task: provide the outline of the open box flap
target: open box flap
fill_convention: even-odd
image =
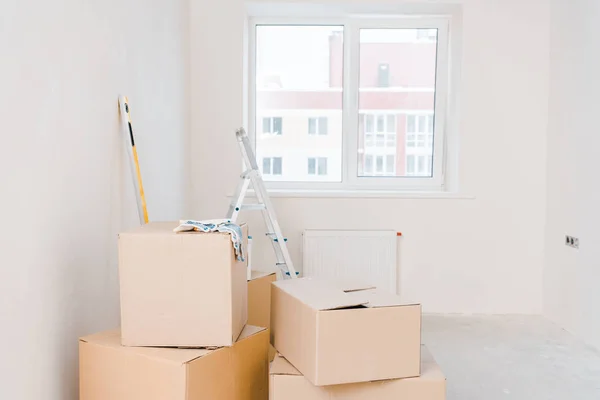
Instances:
[[[363,306],[370,308],[377,308],[388,307],[403,306],[416,305],[420,303],[409,302],[403,301],[401,297],[392,293],[387,292],[375,289],[369,289],[367,290],[363,290],[359,292],[351,292],[347,294],[350,296],[357,296],[362,301],[367,299],[367,303]]]
[[[280,354],[278,353],[271,364],[270,369],[270,375],[284,375],[301,376],[302,374],[288,361]]]
[[[319,311],[340,309],[365,305],[369,302],[366,296],[361,296],[361,290],[346,292],[337,285],[325,280],[310,278],[299,278],[274,282],[273,284],[285,292],[312,308]]]

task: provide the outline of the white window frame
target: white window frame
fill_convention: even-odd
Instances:
[[[446,16],[422,16],[402,15],[390,18],[375,15],[340,17],[316,17],[302,18],[280,17],[249,17],[248,54],[248,130],[252,143],[256,146],[256,33],[257,26],[264,25],[327,25],[344,27],[343,92],[342,182],[265,182],[269,189],[312,191],[326,190],[357,191],[440,191],[445,191],[445,156],[447,118],[450,111],[448,106],[450,70],[449,41],[450,18]],[[433,173],[431,177],[382,177],[358,176],[358,153],[359,117],[359,103],[360,29],[438,29],[435,98],[434,110]],[[418,113],[420,110],[387,110],[391,113]]]

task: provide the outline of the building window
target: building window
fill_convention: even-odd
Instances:
[[[396,176],[396,156],[393,154],[371,154],[367,153],[364,157],[364,176]]]
[[[389,64],[385,63],[381,63],[383,64],[379,64],[378,71],[378,87],[389,87],[390,85],[390,75]]]
[[[328,117],[310,117],[308,120],[308,135],[327,135],[328,131]]]
[[[316,20],[285,18],[251,19],[249,42],[249,119],[258,157],[280,154],[286,158],[286,170],[279,169],[280,177],[269,179],[274,173],[267,174],[268,187],[287,189],[340,189],[443,190],[444,129],[446,125],[449,73],[449,16],[399,16],[386,19],[385,24],[376,18],[340,16],[327,23],[327,16]],[[262,134],[281,135],[284,122],[286,127],[286,136],[274,141]],[[274,169],[273,161],[269,161],[269,167],[263,166],[263,170]],[[314,141],[308,136],[327,136]]]
[[[396,138],[397,134],[396,127],[396,115],[392,114],[365,114],[362,116],[364,131],[364,145],[367,149],[370,147],[380,147],[378,148],[389,147],[395,151],[396,145]]]
[[[262,120],[262,133],[268,135],[282,135],[282,117],[264,117]]]
[[[282,157],[267,157],[262,159],[262,175],[273,175],[278,176],[282,175]]]
[[[424,115],[410,114],[405,117],[407,122],[406,129],[406,144],[405,148],[406,158],[406,175],[413,177],[430,177],[433,173],[433,154],[434,132],[434,119],[433,115]]]
[[[314,175],[323,176],[327,175],[327,157],[308,157],[308,175],[316,176]]]

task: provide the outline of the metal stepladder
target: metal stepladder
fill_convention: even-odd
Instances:
[[[281,269],[284,278],[296,278],[297,274],[288,251],[285,238],[284,238],[269,197],[247,134],[243,128],[236,130],[236,137],[243,158],[245,170],[241,175],[242,180],[238,185],[227,214],[227,218],[235,223],[240,211],[245,210],[260,210],[263,214],[267,229],[266,235],[270,237],[275,253],[277,266]],[[251,183],[258,202],[254,204],[244,204],[243,201]]]

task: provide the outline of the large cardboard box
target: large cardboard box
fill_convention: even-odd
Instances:
[[[411,377],[418,376],[420,372],[421,306],[417,304],[404,304],[398,296],[370,288],[362,288],[357,285],[342,285],[311,278],[275,281],[272,285],[272,345],[286,358],[313,384],[319,386]]]
[[[276,280],[276,272],[266,272],[251,270],[251,278],[248,282],[248,324],[270,328],[271,296],[271,283]]]
[[[266,400],[268,396],[268,330],[247,325],[237,342],[231,347],[224,347],[216,350],[134,347],[120,346],[120,331],[105,332],[81,338],[79,344],[80,372],[80,400]]]
[[[119,267],[121,298],[121,316],[122,344],[128,346],[207,347],[230,346],[235,342],[247,321],[247,293],[246,262],[237,261],[230,235],[226,233],[213,233],[193,232],[173,233],[179,222],[153,222],[119,235]],[[247,238],[247,228],[243,225],[244,238]]]
[[[446,396],[446,379],[442,371],[426,348],[422,345],[421,360],[421,376],[412,378],[329,386],[314,386],[295,368],[284,358],[279,355],[273,360],[270,370],[269,400],[444,400]]]

